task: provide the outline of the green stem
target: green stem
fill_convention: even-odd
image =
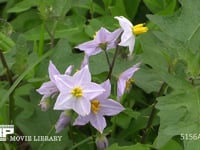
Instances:
[[[8,90],[5,94],[3,98],[1,99],[0,103],[0,107],[2,107],[2,106],[11,94],[15,89],[19,83],[23,80],[26,75],[36,66],[43,60],[47,57],[51,55],[50,54],[54,51],[49,51],[43,55],[26,70],[20,75]]]
[[[116,60],[119,50],[119,46],[117,45],[114,55],[112,62],[110,66],[109,71],[107,78],[108,79],[112,80],[111,79],[111,77],[114,66]]]
[[[5,58],[3,53],[1,49],[0,51],[0,56],[3,67],[6,69],[6,76],[8,81],[10,85],[11,87],[13,83],[11,72],[12,71],[10,71]],[[14,116],[13,118],[14,106],[14,100],[12,94],[12,92],[9,96],[9,105],[8,116],[9,124],[13,124],[13,120]]]
[[[0,50],[0,56],[3,67],[6,69],[6,76],[9,83],[11,86],[13,83],[12,76],[8,66],[5,58],[3,53],[1,49]]]
[[[157,102],[155,101],[152,106],[152,109],[150,115],[148,119],[147,124],[143,132],[142,138],[141,139],[141,143],[145,143],[147,135],[150,129],[153,122],[154,116],[155,118],[156,110],[155,106]],[[165,90],[167,86],[167,84],[165,83],[163,83],[157,95],[157,97],[159,97],[163,95]]]
[[[79,146],[85,143],[93,140],[93,136],[89,136],[89,137],[81,141],[75,145],[73,146],[69,149],[67,150],[73,150]]]
[[[40,35],[39,47],[38,54],[40,56],[42,56],[43,52],[44,44],[44,22],[41,24]]]
[[[110,69],[111,66],[108,54],[106,50],[104,50],[106,57],[107,62]]]

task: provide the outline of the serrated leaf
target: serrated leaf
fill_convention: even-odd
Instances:
[[[160,116],[160,126],[158,135],[157,148],[161,147],[167,142],[174,136],[184,134],[194,133],[199,134],[200,130],[199,126],[200,126],[199,120],[200,108],[199,110],[200,104],[200,88],[191,88],[189,89],[180,91],[176,91],[166,96],[158,98],[158,103],[155,107],[161,111],[157,114]],[[193,144],[195,148],[193,149],[198,149],[199,144],[194,140],[184,140],[185,150],[191,150],[187,144],[191,145]]]

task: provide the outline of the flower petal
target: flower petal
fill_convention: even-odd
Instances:
[[[110,96],[111,88],[110,80],[109,79],[107,80],[101,84],[99,85],[106,90],[104,91],[106,92],[104,92],[96,98],[98,99],[102,99],[102,100],[106,99]]]
[[[74,81],[73,77],[72,77],[68,75],[56,75],[55,77],[54,75],[55,81],[55,83],[57,87],[60,91],[61,92],[66,93],[70,91],[70,88],[71,90],[74,86]]]
[[[129,20],[122,16],[115,16],[117,17],[113,17],[118,20],[121,27],[124,31],[127,31],[132,33],[132,29],[133,25],[132,24]]]
[[[75,99],[75,102],[73,106],[73,110],[79,114],[79,115],[84,116],[88,115],[90,112],[91,108],[91,104],[89,100],[82,97],[81,99]]]
[[[86,42],[77,46],[76,48],[80,49],[80,50],[85,52],[88,56],[95,55],[100,52],[101,52],[101,49],[97,47],[99,47],[99,43],[95,40],[91,40],[91,41]]]
[[[73,98],[71,94],[64,94],[60,93],[56,101],[54,106],[54,110],[63,110],[72,109],[74,104],[76,100],[77,99]]]
[[[73,124],[74,125],[84,125],[88,123],[89,121],[89,119],[90,115],[85,116],[84,117],[82,116],[78,116]]]
[[[117,93],[118,101],[123,94],[124,94],[126,85],[126,80],[123,79],[125,78],[119,78],[117,84]]]
[[[98,44],[107,42],[107,38],[111,33],[106,29],[102,27],[101,27],[99,31],[97,32],[95,40],[96,40]]]
[[[85,53],[83,61],[81,63],[81,68],[80,66],[81,69],[85,67],[87,65],[89,65],[89,56],[86,54]]]
[[[109,100],[100,101],[101,105],[101,108],[99,113],[103,115],[110,116],[116,115],[117,114],[124,110],[124,108],[120,103],[115,101],[111,99],[107,99]]]
[[[71,120],[71,116],[66,113],[68,112],[64,111],[60,114],[60,115],[58,120],[55,126],[56,132],[57,133],[61,132],[68,124],[69,126],[69,124]]]
[[[74,84],[75,82],[77,86],[79,86],[84,83],[91,82],[91,75],[87,64],[86,66],[79,71],[75,73],[73,77],[74,79]]]
[[[61,74],[60,73],[52,62],[51,60],[49,63],[48,71],[49,73],[49,77],[51,81],[55,82],[54,76],[57,75]]]
[[[109,41],[107,46],[107,50],[114,48],[115,48],[117,43],[116,42],[118,41],[115,41],[119,38],[120,34],[124,31],[120,28],[118,29],[117,29],[111,33],[110,34],[107,38],[107,41]]]
[[[106,126],[106,121],[104,117],[100,115],[91,115],[90,121],[91,125],[95,128],[101,133],[103,133],[103,131]]]
[[[66,69],[65,73],[66,75],[70,75],[72,71],[74,66],[72,65],[71,65]]]
[[[105,92],[105,89],[103,88],[99,85],[95,83],[91,83],[93,82],[86,84],[82,85],[83,89],[83,93],[84,97],[90,100],[94,99],[95,98],[104,92]]]
[[[36,90],[36,91],[42,95],[45,95],[43,96],[48,97],[58,92],[58,88],[56,86],[52,81],[48,81],[48,82],[43,83],[40,88]]]

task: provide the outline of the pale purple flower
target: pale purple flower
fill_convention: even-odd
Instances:
[[[55,83],[55,79],[54,76],[56,75],[60,75],[60,73],[52,62],[51,60],[49,63],[49,65],[48,69],[50,81],[43,83],[40,88],[36,90],[36,91],[42,95],[43,95],[43,96],[41,100],[39,105],[42,107],[42,110],[46,111],[48,107],[49,106],[44,106],[50,103],[47,103],[47,99],[50,97],[53,97],[59,92],[57,87]],[[73,66],[70,66],[66,69],[65,74],[70,74],[72,70]]]
[[[90,100],[91,100],[101,94],[106,90],[101,87],[101,86],[95,83],[91,82],[91,74],[90,74],[88,66],[86,66],[72,76],[66,75],[59,75],[55,76],[56,84],[60,92],[53,109],[57,110],[63,110],[72,109],[80,115],[83,116],[90,114],[91,106]]]
[[[97,137],[95,142],[98,149],[99,150],[105,150],[108,146],[109,145],[108,140],[105,135],[102,134],[98,137]]]
[[[123,29],[118,29],[113,32],[109,32],[108,30],[102,27],[96,34],[93,40],[86,42],[77,46],[76,48],[81,49],[79,50],[83,51],[89,56],[95,55],[99,53],[103,50],[108,50],[116,47],[116,41],[120,34],[121,34],[122,30]]]
[[[67,111],[64,111],[61,113],[59,118],[55,126],[56,132],[57,133],[61,132],[64,128],[68,126],[71,121],[71,111],[69,110],[65,110]]]
[[[83,61],[81,63],[81,67],[79,68],[83,68],[87,65],[89,65],[89,56],[86,54],[85,53]]]
[[[117,96],[119,101],[121,97],[124,93],[126,89],[127,85],[127,84],[131,84],[129,83],[127,83],[131,78],[133,75],[139,68],[140,63],[139,63],[135,65],[134,65],[130,68],[123,72],[119,77],[117,84]]]
[[[121,36],[121,42],[119,44],[120,46],[129,47],[129,53],[130,51],[129,55],[131,55],[134,49],[135,41],[135,36],[139,34],[141,34],[148,31],[148,28],[143,26],[145,25],[143,24],[139,24],[135,26],[133,26],[133,24],[126,18],[122,16],[115,16],[117,17],[113,17],[118,20],[120,25],[123,30],[123,32]]]
[[[117,114],[124,110],[124,107],[119,103],[111,99],[107,99],[110,95],[111,88],[110,81],[108,80],[101,84],[101,85],[105,90],[105,92],[91,100],[91,111],[89,115],[85,116],[77,116],[79,117],[75,120],[74,125],[84,125],[89,122],[90,122],[93,127],[97,129],[101,134],[106,126],[106,121],[104,117],[105,116],[112,116]]]

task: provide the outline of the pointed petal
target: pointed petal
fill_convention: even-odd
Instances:
[[[85,116],[89,114],[91,109],[91,104],[89,100],[82,97],[81,99],[76,99],[75,102],[73,106],[73,110],[79,114],[79,115],[84,116]]]
[[[100,115],[91,115],[90,121],[91,125],[95,128],[101,133],[103,133],[103,131],[106,126],[106,121],[104,117]]]
[[[117,17],[113,17],[118,20],[121,27],[124,31],[132,32],[132,28],[133,26],[131,22],[129,20],[122,16],[115,16]]]
[[[101,109],[99,113],[100,113],[107,116],[111,116],[115,115],[119,113],[125,109],[120,103],[115,101],[111,99],[106,99],[108,100],[100,101],[101,105]]]
[[[40,88],[36,90],[36,91],[42,95],[45,95],[43,96],[48,97],[58,92],[58,89],[54,83],[50,81],[43,83]]]
[[[104,92],[96,98],[99,99],[103,99],[103,100],[108,98],[110,96],[111,88],[110,80],[109,79],[107,80],[101,84],[99,85],[106,90],[104,91],[106,92]]]
[[[108,36],[109,36],[110,32],[106,29],[102,27],[101,27],[99,31],[97,32],[95,40],[99,43],[101,43],[108,42],[106,41]]]
[[[74,104],[76,100],[77,99],[75,99],[70,95],[72,94],[61,94],[63,93],[59,94],[59,95],[54,106],[54,110],[63,110],[72,109]]]
[[[138,63],[134,65],[133,66],[126,70],[121,74],[119,78],[124,78],[122,79],[126,80],[130,79],[133,75],[139,68],[140,63]]]
[[[117,43],[116,44],[116,40],[119,38],[120,34],[124,31],[120,28],[118,29],[117,29],[110,34],[108,38],[107,36],[107,41],[109,41],[107,46],[107,50],[114,48],[115,48]]]
[[[95,40],[91,40],[93,41],[89,41],[79,45],[75,48],[77,48],[85,52],[88,56],[95,55],[100,52],[101,52],[101,49],[97,48],[99,47],[99,43]]]
[[[56,75],[55,77],[54,75],[55,81],[55,83],[60,92],[62,92],[66,93],[70,91],[74,86],[74,81],[73,77],[72,77],[68,75]]]
[[[124,94],[126,85],[126,80],[122,79],[124,78],[119,78],[117,84],[117,93],[118,101],[123,94]]]
[[[82,60],[81,67],[80,66],[81,70],[83,68],[87,65],[89,65],[89,57],[86,53],[84,56],[83,62]]]
[[[93,82],[89,83],[84,85],[82,85],[83,89],[83,93],[84,97],[90,100],[91,100],[102,94],[104,91],[105,93],[105,89],[103,88],[99,85],[95,83],[91,83]]]
[[[89,121],[89,115],[85,116],[84,117],[82,116],[78,116],[73,124],[74,125],[84,125],[88,123]]]
[[[75,84],[79,86],[84,83],[91,82],[91,75],[87,64],[86,66],[79,71],[75,73],[73,77],[74,77],[74,83],[77,83]]]
[[[48,71],[49,73],[49,77],[51,81],[55,82],[54,77],[55,75],[59,75],[60,73],[52,62],[51,60],[49,63]]]
[[[66,75],[70,75],[72,71],[74,66],[72,65],[71,65],[66,69],[65,73]]]

